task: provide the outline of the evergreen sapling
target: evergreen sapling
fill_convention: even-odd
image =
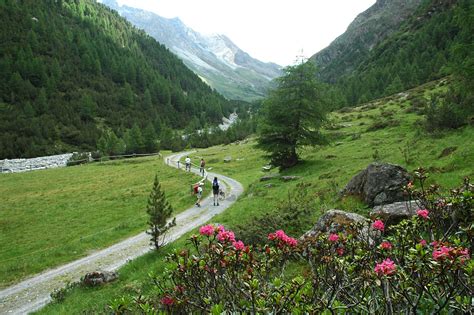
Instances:
[[[164,243],[164,239],[167,232],[170,228],[176,225],[176,218],[169,222],[166,221],[170,217],[173,210],[170,204],[166,200],[165,195],[161,188],[157,175],[155,175],[153,187],[148,200],[147,208],[146,210],[149,216],[148,224],[149,228],[147,231],[147,234],[151,235],[150,243],[154,245],[157,251]]]

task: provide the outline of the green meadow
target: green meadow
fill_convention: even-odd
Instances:
[[[472,142],[474,131],[471,125],[460,129],[429,134],[423,130],[423,117],[420,110],[420,100],[428,100],[432,92],[443,88],[432,83],[410,91],[408,95],[397,95],[355,108],[343,109],[330,115],[325,133],[332,143],[327,146],[301,149],[303,162],[297,166],[280,174],[298,176],[297,180],[285,182],[278,178],[260,182],[261,176],[279,173],[274,169],[266,172],[261,168],[267,164],[263,152],[255,148],[255,139],[248,139],[238,143],[199,150],[191,156],[195,162],[203,157],[213,172],[224,174],[241,182],[245,188],[245,192],[234,205],[212,220],[238,232],[245,227],[260,228],[256,224],[278,214],[274,211],[294,199],[298,192],[303,190],[311,211],[297,227],[288,225],[282,227],[296,238],[310,228],[322,213],[334,208],[366,214],[370,209],[355,198],[338,198],[338,193],[350,179],[371,162],[380,161],[398,164],[411,171],[421,166],[429,170],[429,183],[437,182],[446,189],[460,185],[464,176],[474,176],[474,147]],[[175,248],[186,246],[189,233],[177,241],[163,248],[159,253],[153,252],[136,259],[119,270],[120,277],[117,281],[98,288],[75,287],[67,290],[64,300],[54,302],[37,313],[43,314],[108,312],[107,304],[126,296],[135,296],[153,294],[153,286],[148,273],[162,274],[166,266],[165,255]],[[232,157],[231,163],[224,163],[225,157]],[[170,174],[177,171],[169,169]]]
[[[168,199],[177,213],[193,205],[194,199],[188,192],[189,186],[198,177],[177,171],[165,165],[160,157],[147,157],[124,160],[118,160],[92,164],[22,173],[0,175],[0,287],[5,287],[25,277],[74,260],[84,256],[95,250],[109,246],[121,240],[145,231],[147,215],[145,211],[147,200],[152,187],[155,174],[157,174]]]

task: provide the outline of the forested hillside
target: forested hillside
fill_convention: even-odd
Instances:
[[[165,18],[151,12],[119,4],[116,0],[102,0],[100,1],[116,11],[134,25],[141,29],[167,47],[184,61],[186,65],[207,82],[211,86],[228,99],[235,99],[251,101],[263,98],[271,86],[270,81],[282,74],[281,67],[273,63],[265,63],[253,58],[242,50],[225,35],[204,35],[188,27],[178,18]]]
[[[0,0],[0,18],[2,24],[0,38],[0,158],[27,157],[50,154],[74,150],[93,150],[103,131],[113,131],[118,137],[126,139],[134,127],[144,131],[144,137],[155,139],[163,128],[183,128],[192,120],[203,126],[207,123],[217,123],[233,110],[233,105],[213,91],[162,45],[149,36],[135,28],[115,12],[93,0],[74,1],[70,0]]]
[[[467,68],[466,61],[472,60],[474,5],[472,1],[466,0],[455,1],[451,0],[425,0],[420,5],[406,21],[400,25],[399,29],[374,46],[364,58],[355,58],[349,65],[343,61],[352,50],[346,50],[331,62],[339,67],[350,67],[354,70],[335,79],[328,74],[326,69],[322,69],[321,76],[325,81],[335,82],[340,89],[344,103],[350,105],[358,104],[408,89],[438,78],[452,74],[458,71],[460,67]],[[343,69],[330,69],[334,72],[348,72]]]
[[[339,36],[327,47],[318,52],[311,57],[311,60],[316,63],[319,69],[319,75],[322,80],[333,83],[337,81],[341,76],[346,75],[353,71],[369,54],[373,48],[399,29],[400,25],[409,18],[420,4],[423,0],[377,0],[375,4],[360,14],[353,20],[344,33]]]

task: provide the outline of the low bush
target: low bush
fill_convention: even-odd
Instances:
[[[474,114],[473,105],[464,104],[461,96],[457,94],[454,90],[450,90],[445,96],[435,96],[427,107],[425,113],[426,116],[425,127],[428,132],[445,129],[455,129],[468,124],[469,118]]]
[[[372,123],[367,129],[367,132],[376,131],[376,130],[385,129],[385,128],[399,126],[400,122],[398,120],[392,119],[386,119],[384,120],[377,120]]]
[[[250,245],[257,245],[265,242],[269,233],[278,229],[284,229],[291,232],[304,230],[312,225],[311,219],[311,215],[314,211],[314,197],[308,194],[308,189],[309,183],[298,183],[296,189],[288,194],[287,199],[282,201],[274,210],[265,213],[253,219],[250,224],[240,224],[235,226],[234,230],[236,234],[240,236],[241,240]]]
[[[68,159],[67,166],[71,166],[88,163],[91,161],[91,157],[90,157],[88,152],[82,152],[80,153],[76,152],[75,151],[69,160]]]
[[[152,297],[121,297],[110,303],[110,308],[117,313],[151,313],[159,311],[182,314],[193,313],[282,313],[363,313],[410,314],[447,313],[466,314],[473,311],[472,303],[474,272],[474,263],[469,254],[473,248],[473,200],[474,188],[467,179],[460,188],[451,191],[449,195],[441,196],[438,186],[426,184],[426,171],[419,169],[415,174],[417,184],[408,183],[406,193],[414,197],[420,208],[413,217],[393,226],[387,226],[380,220],[370,221],[349,227],[341,232],[322,233],[300,240],[294,239],[281,230],[267,234],[266,245],[250,246],[236,239],[234,233],[221,226],[207,225],[200,228],[199,235],[192,236],[190,240],[191,248],[176,251],[169,256],[170,267],[164,276],[151,276],[157,291]],[[304,266],[303,274],[289,278],[284,270],[290,263]]]

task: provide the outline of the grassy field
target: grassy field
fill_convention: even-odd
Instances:
[[[420,99],[429,98],[429,94],[442,88],[433,84],[410,91],[408,96],[397,96],[351,109],[345,109],[330,115],[330,122],[324,131],[331,140],[331,144],[325,147],[303,148],[300,153],[305,162],[281,174],[301,176],[297,181],[284,182],[278,179],[262,182],[258,180],[266,173],[262,169],[266,162],[262,152],[254,148],[255,140],[251,139],[239,143],[200,150],[192,156],[194,162],[203,157],[212,171],[230,176],[240,181],[246,190],[243,196],[230,208],[212,220],[221,223],[232,229],[241,226],[255,226],[258,218],[267,218],[277,208],[286,202],[297,190],[304,189],[311,202],[312,212],[298,228],[286,227],[292,236],[297,236],[307,230],[324,211],[335,208],[362,213],[366,213],[370,210],[359,201],[352,198],[338,200],[337,192],[357,173],[375,160],[399,164],[412,171],[421,165],[430,170],[430,182],[435,181],[447,189],[460,185],[464,176],[474,176],[474,152],[474,128],[470,126],[457,130],[435,134],[428,134],[423,131],[422,124],[423,117],[417,113]],[[51,304],[38,313],[42,314],[97,312],[106,312],[107,303],[124,295],[149,294],[152,287],[148,277],[149,272],[161,273],[165,267],[164,258],[169,251],[186,245],[186,235],[179,240],[166,247],[159,253],[151,253],[137,259],[120,270],[120,280],[100,288],[76,288],[67,294],[67,298],[61,303]],[[442,152],[449,147],[453,152],[443,156]],[[224,163],[224,158],[230,156],[233,160],[229,163]],[[276,169],[269,173],[277,173]]]
[[[106,247],[120,240],[146,230],[147,215],[145,211],[147,199],[152,187],[155,174],[157,174],[169,201],[177,213],[192,205],[195,199],[187,193],[189,185],[198,177],[178,171],[165,165],[160,157],[147,157],[70,167],[23,173],[0,175],[0,288],[12,283],[24,277],[73,260],[86,255],[94,250]]]

